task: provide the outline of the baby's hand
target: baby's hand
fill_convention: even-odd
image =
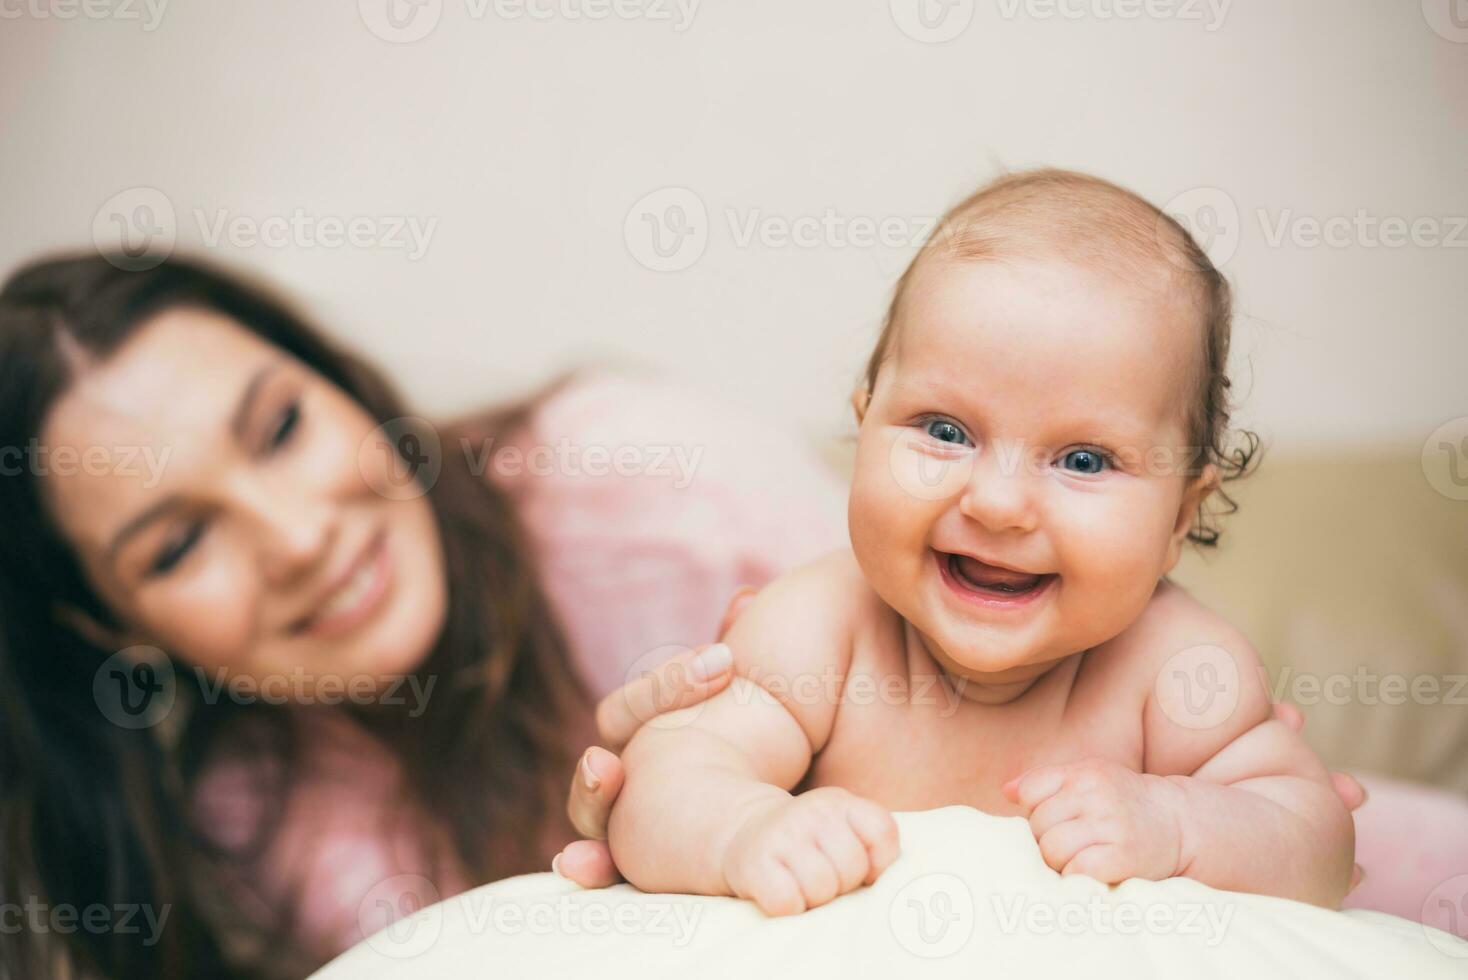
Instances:
[[[754,901],[768,916],[794,914],[821,905],[874,880],[898,854],[898,834],[895,820],[884,807],[835,787],[823,787],[780,801],[748,820],[733,836],[723,858],[723,873],[732,894]]]
[[[1161,776],[1137,773],[1117,763],[1102,759],[1090,759],[1068,764],[1037,767],[1004,785],[1006,797],[1023,807],[1046,864],[1063,874],[1080,873],[1111,884],[1132,877],[1162,879],[1179,874],[1182,864],[1182,841],[1177,809],[1178,787]]]

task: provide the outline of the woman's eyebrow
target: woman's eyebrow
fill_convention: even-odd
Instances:
[[[243,440],[245,433],[245,426],[261,386],[268,375],[280,365],[277,361],[263,366],[255,372],[238,401],[231,423],[231,430],[238,439]]]
[[[111,563],[124,543],[149,523],[178,504],[177,498],[171,496],[148,507],[127,521],[113,534],[105,552],[106,561]],[[237,439],[243,440],[246,424],[263,383],[270,373],[279,366],[279,362],[272,362],[261,367],[253,375],[239,398],[230,423],[230,429]]]
[[[150,506],[125,523],[113,536],[106,550],[105,560],[110,564],[114,561],[117,553],[125,542],[152,521],[177,505],[178,501],[176,497],[169,497]]]

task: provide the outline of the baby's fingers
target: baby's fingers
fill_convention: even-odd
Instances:
[[[812,845],[792,849],[780,859],[792,873],[800,888],[805,908],[814,908],[827,903],[842,892],[840,878],[830,858],[819,847]]]
[[[1023,807],[1027,814],[1041,802],[1057,793],[1064,785],[1067,773],[1067,767],[1063,765],[1051,765],[1033,768],[1002,786],[1002,793],[1011,801]]]
[[[1061,824],[1085,816],[1085,804],[1081,795],[1073,792],[1060,792],[1039,802],[1029,814],[1029,821],[1032,833],[1038,841],[1051,829]]]
[[[1094,878],[1105,883],[1116,883],[1131,877],[1124,854],[1120,848],[1112,844],[1096,844],[1082,849],[1076,856],[1069,861],[1061,871],[1062,875],[1079,874]]]
[[[1097,834],[1091,821],[1074,819],[1059,824],[1049,829],[1037,840],[1042,856],[1049,867],[1064,874],[1069,872],[1076,856],[1097,843]]]
[[[806,906],[803,891],[793,871],[779,860],[772,857],[761,860],[753,870],[744,886],[736,891],[739,896],[751,900],[768,916],[781,916],[798,914],[805,911]]]
[[[569,843],[552,862],[552,870],[585,888],[593,889],[607,887],[622,880],[611,857],[607,844],[603,841],[582,840]]]
[[[871,858],[863,841],[844,820],[835,827],[824,830],[817,837],[816,843],[834,869],[838,879],[839,895],[853,891],[864,883],[871,872]]]
[[[856,800],[848,811],[847,820],[868,853],[868,870],[863,882],[870,885],[898,856],[900,846],[898,829],[895,820],[889,811],[880,805],[867,800]]]

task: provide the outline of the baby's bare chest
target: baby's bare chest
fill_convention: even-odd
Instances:
[[[1141,707],[1121,693],[1100,689],[1109,680],[1103,672],[1063,663],[1017,700],[997,706],[965,698],[952,682],[938,674],[913,676],[889,663],[887,669],[860,667],[847,676],[831,735],[816,757],[801,788],[836,784],[895,810],[921,810],[960,803],[1003,816],[1019,812],[1002,794],[1003,784],[1033,767],[1101,756],[1140,770],[1143,759]]]

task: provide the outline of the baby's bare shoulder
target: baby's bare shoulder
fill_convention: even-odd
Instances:
[[[868,615],[874,595],[849,549],[842,549],[800,566],[766,585],[740,614],[725,639],[734,651],[736,672],[762,684],[772,676],[835,669],[843,673],[850,661],[853,637],[860,621]]]
[[[1085,666],[1088,688],[1105,688],[1104,702],[1115,709],[1129,711],[1132,706],[1141,707],[1154,694],[1159,673],[1166,670],[1170,661],[1189,650],[1212,647],[1238,651],[1251,671],[1257,663],[1257,658],[1244,635],[1221,616],[1201,603],[1183,588],[1163,580],[1135,621],[1119,634],[1087,653]]]
[[[1104,646],[1116,672],[1115,682],[1124,685],[1141,707],[1148,772],[1190,772],[1234,738],[1270,716],[1271,708],[1260,658],[1252,643],[1238,628],[1177,585],[1163,581],[1135,624]]]
[[[1137,620],[1107,645],[1128,668],[1140,672],[1144,678],[1153,678],[1160,667],[1181,652],[1200,647],[1221,647],[1249,663],[1240,662],[1240,667],[1257,665],[1257,656],[1244,634],[1220,614],[1206,606],[1180,586],[1164,580],[1159,585]]]
[[[810,738],[812,751],[819,752],[832,728],[840,692],[852,663],[854,640],[874,596],[850,550],[834,552],[783,575],[762,589],[741,613],[724,638],[733,651],[736,679],[731,691],[749,682],[763,689],[793,715]]]

